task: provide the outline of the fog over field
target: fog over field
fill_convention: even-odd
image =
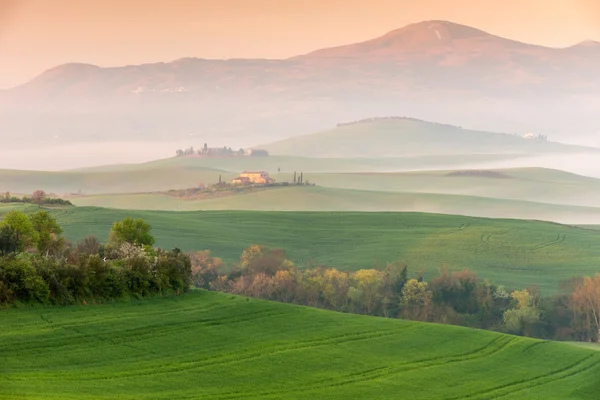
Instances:
[[[172,157],[177,149],[189,147],[192,141],[185,142],[112,142],[90,143],[75,143],[70,145],[50,146],[43,148],[20,149],[14,150],[0,148],[0,169],[37,170],[55,171],[114,164],[140,163]],[[529,167],[537,167],[557,169],[581,175],[600,178],[600,155],[594,154],[566,154],[562,155],[550,155],[520,156],[507,161],[493,161],[469,164],[454,164],[429,166],[425,165],[421,168],[403,168],[379,169],[378,172],[392,172],[426,170],[455,169],[459,167],[463,169],[495,169]],[[197,143],[198,149],[203,143]],[[239,147],[251,147],[247,144]]]
[[[466,168],[488,168],[492,169],[505,168],[534,167],[548,168],[555,169],[559,169],[564,171],[596,178],[600,178],[600,156],[589,154],[571,154],[569,155],[544,155],[517,159],[505,162],[492,161],[488,163],[477,165],[471,165]]]
[[[190,143],[154,142],[99,142],[97,143],[78,143],[58,145],[49,145],[45,147],[36,147],[28,149],[12,149],[0,148],[0,169],[42,170],[53,171],[95,166],[128,163],[140,163],[174,156],[176,150],[180,148],[189,147]]]

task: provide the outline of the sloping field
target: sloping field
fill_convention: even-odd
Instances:
[[[310,175],[311,181],[320,186],[336,188],[393,192],[438,193],[478,196],[494,198],[532,201],[536,202],[595,207],[600,204],[600,180],[557,170],[541,168],[517,168],[513,169],[436,171],[388,173],[363,173],[317,174]]]
[[[157,191],[181,188],[196,187],[201,183],[217,183],[221,174],[223,180],[229,180],[235,178],[236,174],[203,167],[192,168],[180,167],[156,167],[148,166],[147,168],[115,170],[94,172],[86,171],[59,171],[55,172],[35,171],[0,170],[0,186],[3,192],[31,193],[35,190],[40,189],[65,197],[80,192],[87,194],[114,193],[132,193],[148,191]]]
[[[162,194],[134,194],[75,197],[70,199],[76,206],[94,206],[121,209],[183,211],[208,210],[296,211],[350,211],[373,212],[425,212],[499,218],[533,219],[572,224],[600,223],[600,208],[561,205],[461,195],[422,193],[379,192],[364,190],[352,190],[317,187],[288,187],[263,190],[249,193],[233,194],[223,197],[194,200],[187,200]]]
[[[238,261],[242,250],[252,244],[260,244],[286,250],[289,257],[301,266],[322,265],[348,270],[383,266],[386,261],[404,260],[412,272],[424,271],[428,279],[444,266],[452,268],[470,268],[482,278],[488,278],[497,283],[515,287],[539,286],[545,293],[559,291],[559,283],[575,276],[590,275],[600,271],[600,232],[550,223],[530,221],[489,219],[447,215],[411,213],[369,213],[206,211],[190,212],[134,211],[94,208],[71,208],[53,211],[69,240],[76,241],[91,233],[106,241],[112,223],[128,216],[143,218],[151,224],[159,246],[167,248],[178,247],[184,250],[209,250],[229,263]]]
[[[516,337],[480,330],[345,314],[214,293],[196,292],[177,297],[117,304],[1,311],[0,352],[0,399],[269,399],[458,399],[518,399],[595,400],[599,389],[600,353],[563,344]]]
[[[409,155],[437,154],[441,155],[454,154],[529,154],[591,152],[596,153],[600,150],[520,137],[507,134],[470,130],[449,125],[433,123],[412,119],[393,119],[351,124],[312,134],[297,136],[261,146],[276,155],[299,155],[309,157],[394,157]]]

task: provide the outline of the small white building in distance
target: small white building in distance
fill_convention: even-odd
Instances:
[[[534,133],[526,133],[524,136],[525,139],[531,139],[535,138],[535,137]]]

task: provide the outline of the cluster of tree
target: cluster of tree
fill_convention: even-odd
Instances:
[[[401,318],[466,326],[500,331],[528,336],[564,340],[598,341],[600,337],[600,276],[573,281],[570,289],[567,293],[551,297],[541,297],[536,289],[511,290],[486,280],[481,280],[469,270],[457,271],[441,270],[438,276],[426,283],[421,274],[409,278],[407,266],[401,263],[390,263],[381,269],[365,269],[349,272],[323,267],[300,269],[280,251],[253,244],[242,253],[239,264],[233,269],[224,268],[222,260],[211,256],[209,250],[191,255],[193,284],[200,288],[283,302],[294,303],[333,310],[394,318]]]
[[[13,196],[10,192],[6,192],[0,196],[0,203],[30,203],[40,205],[73,205],[70,201],[59,198],[53,195],[48,194],[42,190],[36,190],[29,196],[26,195],[21,197]]]
[[[234,150],[230,147],[225,146],[221,148],[209,148],[205,142],[203,148],[195,150],[193,146],[186,149],[179,149],[175,152],[178,157],[198,155],[199,156],[219,156],[217,157],[226,156],[244,156],[245,152],[243,148],[237,149],[239,150]]]
[[[385,268],[363,269],[353,272],[321,267],[307,269],[299,268],[280,250],[254,245],[244,250],[235,268],[225,268],[224,262],[207,251],[185,254],[178,249],[167,251],[152,247],[155,241],[149,225],[140,219],[127,218],[112,225],[107,243],[102,244],[94,237],[88,237],[73,245],[62,238],[62,228],[46,210],[28,214],[11,210],[0,222],[0,306],[19,302],[62,304],[175,293],[187,291],[192,284],[200,288],[339,311],[451,324],[488,329],[541,338],[600,342],[600,274],[568,281],[562,293],[551,297],[543,297],[534,288],[511,290],[479,278],[469,270],[457,271],[441,270],[438,276],[428,282],[419,274],[410,278],[407,266],[401,263],[388,263]]]
[[[172,189],[161,193],[171,196],[188,200],[208,198],[221,196],[224,193],[246,193],[268,189],[273,189],[294,186],[316,186],[316,184],[305,181],[293,183],[288,182],[258,183],[252,183],[234,184],[225,182],[221,182],[207,185],[203,183],[200,183],[197,188],[179,189]]]
[[[154,241],[150,226],[140,219],[127,218],[112,225],[107,244],[102,244],[93,236],[85,238],[75,245],[69,243],[62,236],[62,229],[49,213],[42,211],[28,215],[19,211],[10,211],[0,223],[0,306],[18,303],[69,304],[77,302],[100,302],[105,300],[183,292],[189,289],[191,282],[191,258],[177,249],[167,251],[152,247]]]
[[[303,172],[300,172],[299,176],[296,172],[294,172],[293,177],[293,184],[298,185],[310,185],[310,183],[307,179],[306,182],[304,179]]]

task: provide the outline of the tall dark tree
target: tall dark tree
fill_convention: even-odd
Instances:
[[[0,257],[8,254],[17,252],[19,246],[17,238],[14,232],[10,226],[6,225],[2,225],[0,228]]]

